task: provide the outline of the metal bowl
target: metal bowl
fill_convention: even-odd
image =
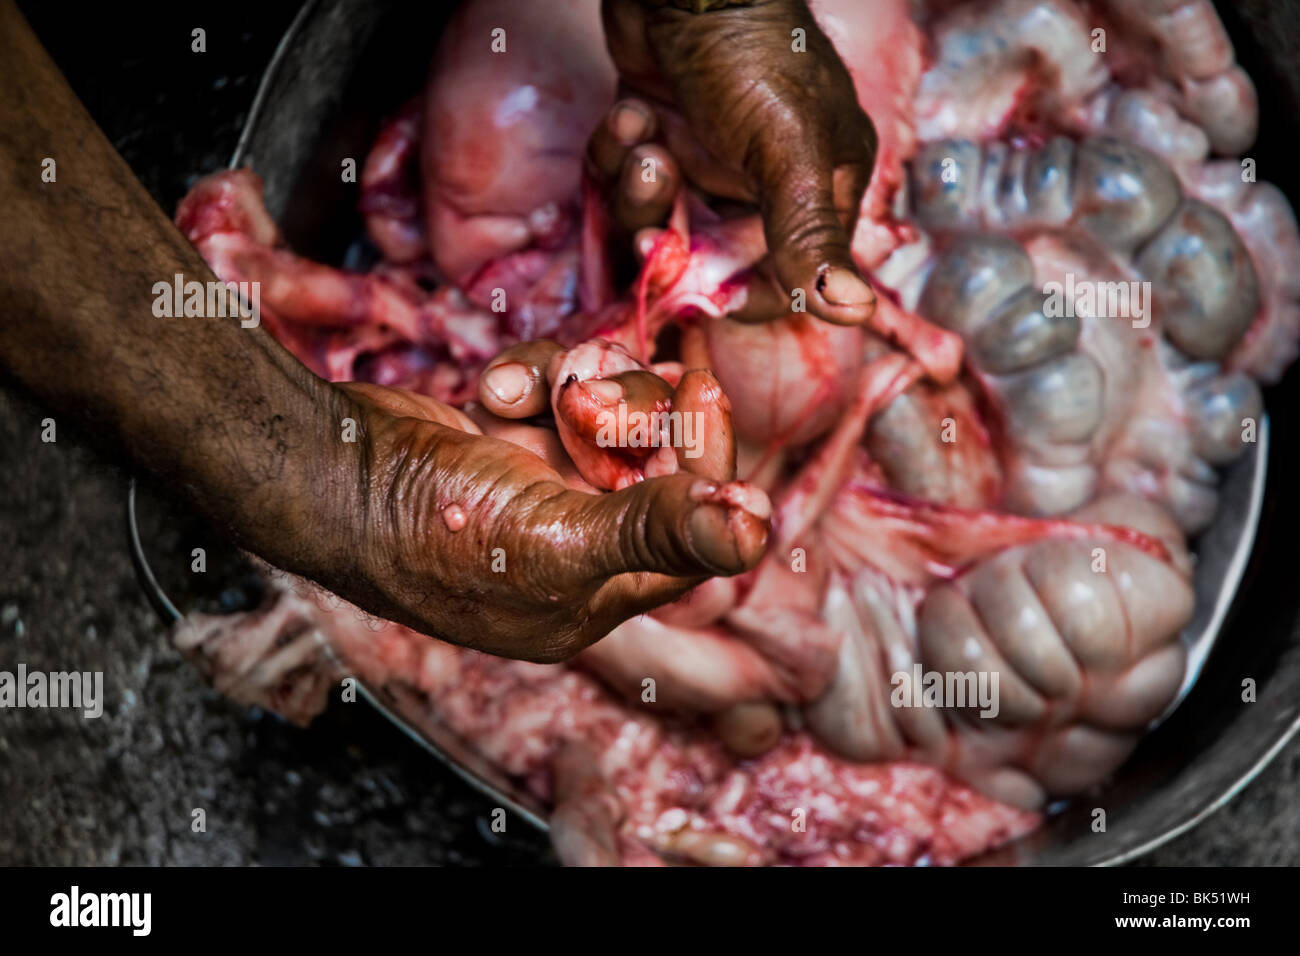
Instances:
[[[1299,417],[1282,413],[1274,424],[1271,456],[1269,422],[1262,422],[1258,444],[1224,476],[1223,503],[1215,523],[1197,542],[1197,611],[1184,637],[1189,649],[1189,667],[1176,710],[1166,716],[1104,789],[1058,808],[1039,830],[978,860],[975,864],[1104,865],[1128,862],[1201,822],[1240,791],[1300,728],[1300,605],[1292,583],[1287,542],[1300,539],[1300,501],[1284,492],[1265,497],[1265,483],[1284,491],[1295,473]],[[434,39],[448,18],[450,5],[405,5],[392,0],[309,0],[286,33],[267,70],[230,165],[251,167],[265,180],[267,205],[295,251],[325,262],[342,262],[361,230],[355,184],[342,182],[341,163],[351,157],[360,165],[381,121],[420,88]],[[1300,23],[1300,0],[1269,4],[1263,0],[1231,6],[1223,11],[1242,61],[1260,86],[1262,115],[1269,117],[1254,155],[1261,170],[1290,168],[1285,154],[1300,97],[1277,22]],[[543,829],[546,809],[449,732],[440,733],[415,719],[410,703],[371,687],[365,693],[373,704],[473,786]],[[193,581],[158,582],[141,530],[134,482],[128,504],[131,543],[142,585],[169,624],[180,618],[181,610],[213,605],[211,597],[192,593]],[[1291,409],[1299,377],[1294,374],[1267,396],[1272,409]],[[225,574],[204,575],[210,583],[248,575],[237,552],[226,547]],[[1106,810],[1106,829],[1093,831],[1094,808]],[[1245,679],[1256,684],[1256,701],[1242,701]]]

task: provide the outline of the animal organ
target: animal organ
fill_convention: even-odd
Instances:
[[[459,9],[441,40],[427,90],[384,127],[363,172],[361,209],[382,263],[364,274],[309,263],[285,249],[248,170],[208,176],[183,200],[176,221],[224,281],[260,281],[264,322],[318,374],[414,389],[458,405],[472,400],[483,364],[512,342],[549,335],[566,347],[550,377],[555,429],[496,421],[482,427],[566,466],[572,486],[596,493],[677,470],[739,472],[773,498],[773,534],[761,566],[738,579],[711,579],[678,603],[625,623],[566,666],[508,662],[424,638],[279,582],[251,614],[188,620],[177,637],[225,692],[305,721],[322,706],[329,682],[347,673],[393,689],[554,808],[551,831],[562,860],[583,863],[953,863],[1027,831],[1051,797],[1079,794],[1111,774],[1178,692],[1186,661],[1178,636],[1194,609],[1187,539],[1214,518],[1219,467],[1241,453],[1263,408],[1258,384],[1279,377],[1300,339],[1300,239],[1292,211],[1275,187],[1243,180],[1231,155],[1249,147],[1257,123],[1253,91],[1208,0],[977,0],[971,3],[819,0],[811,7],[846,62],[882,147],[854,232],[853,253],[881,295],[869,328],[833,327],[796,310],[756,325],[733,320],[765,248],[757,215],[714,210],[705,197],[683,189],[669,225],[640,247],[641,273],[623,290],[613,287],[601,200],[582,178],[585,140],[614,100],[614,72],[602,44],[597,0],[533,4],[472,0]],[[690,459],[666,431],[634,447],[598,439],[611,394],[636,413],[700,415],[704,464]],[[920,675],[966,675],[998,698],[908,707],[890,701],[925,699]],[[490,31],[505,27],[507,52],[489,54]],[[566,56],[547,55],[561,32]]]

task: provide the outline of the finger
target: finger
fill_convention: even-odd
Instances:
[[[566,493],[558,502],[566,535],[582,553],[575,558],[591,580],[628,572],[651,572],[681,577],[738,574],[756,565],[766,544],[771,506],[764,492],[740,482],[723,484],[689,475],[673,475],[644,481],[620,491],[595,497]]]
[[[650,371],[637,369],[606,378],[566,381],[555,405],[556,416],[578,436],[597,445],[621,403],[625,404],[628,422],[650,422],[652,413],[668,410],[673,388],[664,380]],[[632,447],[649,448],[650,437],[643,426],[629,424],[628,440],[635,443]]]
[[[684,471],[719,482],[732,481],[736,472],[736,443],[731,418],[731,404],[714,374],[706,369],[691,369],[684,374],[672,396],[672,411],[681,415],[681,432],[685,439],[676,449],[679,467]]]
[[[629,152],[632,148],[652,138],[657,130],[654,110],[650,105],[639,99],[629,98],[617,102],[609,111],[593,133],[588,144],[588,156],[592,169],[602,181],[608,183],[616,181],[621,174]]]
[[[662,137],[670,152],[677,160],[685,178],[697,188],[708,195],[746,202],[754,202],[757,198],[744,178],[735,174],[734,168],[720,162],[700,141],[686,120],[672,111],[665,111],[660,114]]]
[[[493,359],[479,378],[479,401],[492,413],[501,417],[515,419],[541,414],[549,405],[548,367],[553,359],[565,350],[552,340],[534,340],[512,346]]]
[[[863,194],[871,173],[855,165],[843,165],[835,168],[832,181],[832,187],[836,210],[843,228],[851,243],[860,211]]]
[[[472,434],[481,434],[481,429],[462,411],[430,397],[403,389],[398,389],[366,383],[341,383],[338,387],[395,416],[423,420],[446,426]]]
[[[787,291],[780,288],[772,273],[770,259],[749,272],[743,282],[745,293],[743,305],[726,315],[732,320],[748,324],[755,324],[772,321],[786,316],[792,311],[793,301]]]
[[[628,152],[613,196],[612,213],[614,220],[629,232],[662,224],[668,219],[681,179],[676,162],[667,150],[655,144],[642,144]]]
[[[767,240],[779,282],[785,289],[803,289],[809,312],[831,322],[848,325],[865,323],[875,311],[875,293],[857,270],[850,251],[850,238],[836,205],[829,142],[809,142],[809,131],[800,129],[801,141],[768,129],[759,143],[753,172],[762,189],[761,204]]]
[[[629,407],[629,412],[641,412],[647,415],[656,411],[667,410],[672,400],[673,388],[667,381],[652,371],[643,369],[635,369],[604,379],[590,381],[589,384],[615,384],[620,388],[619,399],[627,403]]]
[[[701,323],[694,322],[681,327],[680,353],[684,365],[689,368],[711,368],[713,363],[708,342],[708,337]]]
[[[594,622],[598,622],[603,634],[627,619],[647,613],[681,599],[685,594],[706,580],[705,576],[680,577],[646,572],[630,572],[610,577],[587,603]]]
[[[857,110],[852,117],[845,118],[836,128],[835,164],[832,187],[835,204],[847,233],[851,237],[873,172],[878,149],[878,140],[874,125],[864,112]]]

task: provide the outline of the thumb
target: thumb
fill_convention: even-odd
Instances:
[[[808,141],[809,131],[803,128],[797,138],[765,134],[755,155],[755,178],[758,183],[766,238],[778,279],[787,295],[803,289],[810,313],[836,324],[854,325],[866,323],[875,313],[876,295],[856,267],[850,249],[851,236],[845,223],[852,223],[870,170],[869,161],[864,171],[855,163],[835,169],[828,141]],[[803,141],[803,147],[791,145]]]
[[[689,577],[738,574],[757,565],[766,545],[771,506],[765,492],[744,482],[718,482],[683,473],[651,479],[613,493],[595,496],[573,492],[563,511],[573,540],[581,541],[584,569],[590,579],[601,579],[628,572],[650,572],[678,577]]]

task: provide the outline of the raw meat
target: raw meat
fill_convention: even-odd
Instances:
[[[757,214],[717,210],[685,188],[666,227],[638,246],[641,274],[623,290],[611,286],[604,209],[582,174],[584,143],[613,101],[615,77],[600,35],[598,0],[539,5],[472,0],[459,9],[442,39],[426,89],[383,128],[363,174],[361,208],[383,263],[364,275],[306,262],[285,249],[249,171],[221,172],[197,184],[176,220],[224,280],[260,280],[267,327],[320,375],[412,388],[459,405],[472,399],[483,364],[512,342],[549,335],[567,347],[552,378],[555,431],[470,410],[485,430],[555,458],[574,487],[599,493],[682,467],[667,430],[612,449],[595,427],[614,394],[667,429],[672,413],[699,413],[728,452],[708,467],[738,472],[773,498],[773,534],[761,566],[737,580],[710,580],[678,603],[624,624],[568,665],[503,661],[420,637],[277,576],[262,607],[243,616],[189,619],[176,636],[228,694],[306,721],[323,706],[330,682],[351,674],[402,697],[425,724],[445,728],[552,808],[553,837],[562,859],[576,863],[955,863],[1028,831],[1051,800],[1103,783],[1175,696],[1186,666],[1179,636],[1193,610],[1188,539],[1214,518],[1219,468],[1243,453],[1263,407],[1258,382],[1274,382],[1296,354],[1300,330],[1300,232],[1280,191],[1244,178],[1232,155],[1250,146],[1257,123],[1254,93],[1208,0],[814,1],[812,9],[846,61],[882,145],[852,246],[881,299],[869,329],[838,328],[793,311],[756,326],[728,318],[747,303],[746,278],[766,252]],[[495,28],[508,37],[505,51],[489,52]]]

